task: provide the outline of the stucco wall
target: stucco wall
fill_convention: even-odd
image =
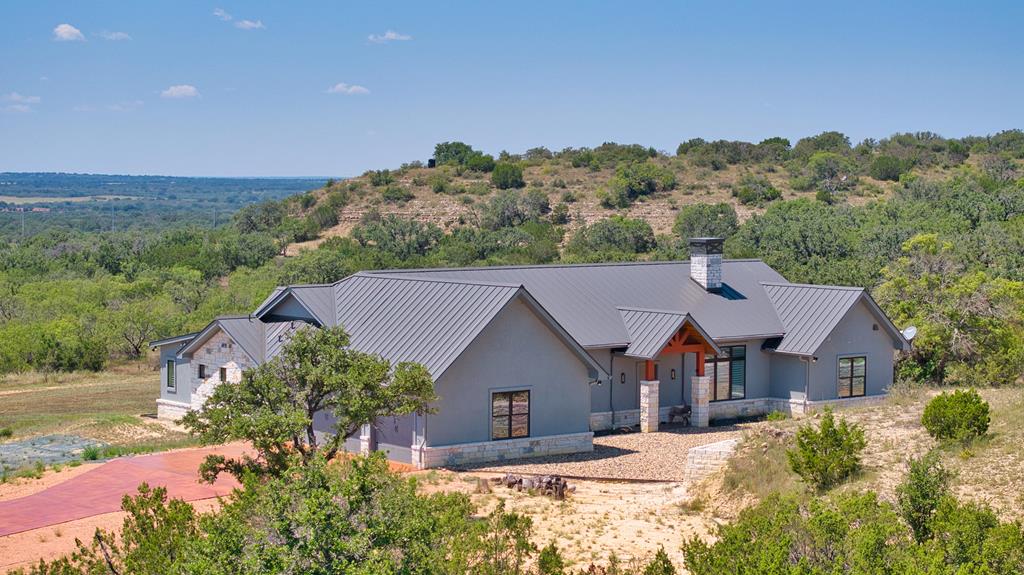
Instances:
[[[181,343],[176,343],[159,348],[160,356],[160,399],[189,404],[191,392],[190,374],[188,360],[176,358],[176,353],[181,347]],[[176,391],[172,392],[167,389],[167,361],[175,361],[175,377]]]
[[[530,389],[530,437],[588,432],[591,395],[587,365],[525,304],[518,299],[511,302],[499,313],[447,371],[436,381],[435,388],[440,399],[435,404],[438,412],[426,417],[426,443],[431,446],[490,441],[490,408],[491,392]]]
[[[847,314],[825,341],[816,353],[817,361],[811,365],[810,396],[811,401],[834,399],[838,397],[838,387],[837,383],[838,361],[839,357],[863,355],[867,357],[866,395],[876,395],[884,393],[892,385],[895,344],[892,338],[864,302],[860,302],[847,312]],[[874,324],[879,326],[877,331],[873,329]]]
[[[804,400],[807,364],[801,361],[799,357],[779,354],[774,354],[770,361],[771,383],[771,396],[779,399]]]

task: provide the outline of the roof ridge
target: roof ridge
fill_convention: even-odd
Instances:
[[[760,284],[764,286],[770,286],[787,287],[812,289],[830,289],[850,291],[866,291],[865,288],[853,286],[843,286],[819,284],[796,283],[768,282],[761,281]]]
[[[689,315],[689,312],[685,311],[646,308],[634,307],[616,306],[616,309],[623,311],[634,311],[650,313],[655,313],[669,315]]]
[[[381,273],[370,273],[361,271],[349,277],[358,277],[384,279],[398,281],[421,282],[484,286],[520,289],[525,289],[522,284],[481,281],[449,278],[431,278],[409,277],[400,276]]]
[[[230,315],[216,316],[213,321],[227,320],[231,319],[244,320],[254,320],[263,323],[263,320],[253,314],[248,314],[246,315]]]
[[[614,267],[637,266],[672,265],[689,264],[690,260],[669,260],[621,262],[568,263],[483,266],[444,267],[426,268],[396,268],[377,270],[362,270],[359,274],[377,275],[434,272],[471,271],[503,270],[516,269],[547,269],[593,267]],[[723,259],[723,263],[731,263],[764,262],[759,258],[740,258],[736,259]]]

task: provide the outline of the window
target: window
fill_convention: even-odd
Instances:
[[[855,357],[843,357],[838,359],[838,397],[853,397],[864,396],[866,392],[866,356],[857,356]]]
[[[227,370],[225,367],[221,367],[220,369],[219,367],[219,381],[222,382],[226,382],[227,380]]]
[[[492,439],[497,440],[529,436],[529,413],[530,391],[516,391],[514,392],[501,392],[492,394],[491,419]]]
[[[166,360],[166,389],[171,392],[176,392],[175,371],[175,362],[172,360]]]
[[[721,346],[722,354],[717,356],[707,355],[705,361],[705,374],[712,376],[712,394],[711,401],[719,401],[735,399],[743,399],[745,395],[745,344],[736,346]]]
[[[198,378],[201,380],[205,380],[207,377],[206,369],[206,365],[200,364],[198,367]]]

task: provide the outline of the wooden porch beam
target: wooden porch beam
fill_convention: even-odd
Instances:
[[[645,360],[645,381],[653,381],[655,378],[654,360]]]

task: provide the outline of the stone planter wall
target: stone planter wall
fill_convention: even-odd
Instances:
[[[593,432],[580,433],[461,444],[446,446],[412,446],[412,462],[418,469],[492,462],[548,455],[588,452],[593,451]]]

